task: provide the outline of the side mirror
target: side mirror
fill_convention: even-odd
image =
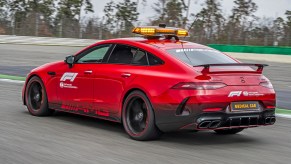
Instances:
[[[70,66],[68,67],[71,68],[73,67],[75,57],[71,55],[72,56],[67,56],[64,61],[66,63]]]

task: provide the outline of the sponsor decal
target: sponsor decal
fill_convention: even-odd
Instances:
[[[109,117],[110,115],[109,111],[100,109],[94,106],[88,104],[86,105],[81,105],[77,103],[72,103],[70,104],[62,104],[61,107],[62,109],[67,111],[76,113],[89,115],[96,116]]]
[[[242,91],[231,91],[228,96],[229,97],[234,97],[238,96],[236,97],[245,96],[245,97],[252,96],[263,96],[264,94],[257,92]]]
[[[180,53],[183,52],[181,53],[187,52],[197,51],[196,52],[198,51],[203,52],[218,52],[216,50],[206,49],[191,49],[187,48],[189,49],[186,48],[184,49],[176,49],[176,53]]]
[[[237,97],[241,96],[242,91],[233,91],[229,93],[228,97],[233,97],[237,96]]]
[[[70,80],[70,82],[73,82],[78,74],[78,73],[67,72],[65,73],[64,73],[60,80],[61,81],[65,82],[66,80]]]
[[[244,91],[248,94],[245,95],[250,96],[263,96],[264,94],[257,92],[250,92]]]
[[[60,88],[66,88],[75,89],[79,88],[77,86],[73,86],[73,84],[71,84],[73,82],[74,82],[75,78],[77,77],[78,73],[69,72],[65,72],[67,73],[64,73],[60,80]],[[72,82],[70,83],[64,83],[67,82],[65,81]]]
[[[72,84],[64,83],[65,82],[60,82],[60,88],[68,88],[77,89],[77,86],[73,86]]]
[[[248,96],[250,94],[246,91],[244,91],[243,94],[244,96]]]

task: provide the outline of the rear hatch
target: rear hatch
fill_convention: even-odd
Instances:
[[[256,112],[261,111],[265,108],[274,108],[274,99],[275,101],[274,93],[268,88],[270,84],[267,80],[262,74],[263,67],[267,65],[257,64],[235,63],[229,64],[209,64],[194,66],[194,68],[202,73],[201,77],[208,77],[209,81],[204,83],[204,88],[208,91],[199,96],[204,103],[205,104],[212,104],[214,103],[217,108],[217,106],[224,108],[228,112],[234,113],[249,112]],[[227,108],[225,108],[225,105],[219,106],[223,103],[220,102],[228,102]],[[211,102],[205,102],[205,100],[209,101],[209,98]],[[208,105],[206,105],[208,109]]]
[[[260,84],[260,82],[267,80],[262,75],[263,68],[268,65],[260,64],[238,63],[227,63],[225,64],[208,64],[193,66],[195,70],[200,72],[204,75],[210,77],[210,81],[217,82],[221,82],[229,86],[256,86]]]
[[[262,75],[263,68],[268,65],[260,64],[255,64],[241,63],[225,54],[213,49],[191,48],[177,48],[175,49],[168,49],[167,52],[178,59],[193,67],[197,72],[201,72],[203,76],[211,77],[208,79],[215,82],[222,82],[229,86],[248,86],[259,85],[260,82],[265,81],[265,79]],[[203,79],[203,77],[200,78]]]
[[[211,80],[209,81],[217,82],[221,82],[227,85],[228,86],[257,86],[261,82],[260,77],[262,76],[254,75],[233,75],[230,74],[226,75],[211,75]]]

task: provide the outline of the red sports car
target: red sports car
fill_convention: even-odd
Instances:
[[[100,41],[61,61],[49,63],[32,70],[27,77],[23,90],[23,102],[33,116],[44,116],[52,114],[56,110],[90,116],[122,123],[125,130],[131,138],[138,140],[149,140],[158,138],[164,132],[187,129],[188,130],[213,130],[220,134],[235,134],[246,128],[270,125],[274,124],[276,120],[274,112],[276,103],[275,92],[271,83],[262,73],[265,64],[250,64],[242,63],[231,57],[214,49],[198,44],[180,40],[179,37],[184,37],[188,35],[188,31],[177,28],[172,28],[161,26],[136,27],[133,32],[144,36],[140,37],[116,39]]]

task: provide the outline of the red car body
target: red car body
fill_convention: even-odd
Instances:
[[[24,104],[26,104],[25,95],[28,81],[35,76],[39,77],[44,84],[47,96],[49,108],[78,114],[96,117],[113,121],[121,122],[123,105],[126,98],[132,91],[138,90],[144,93],[148,98],[154,110],[155,120],[155,124],[160,130],[165,132],[182,129],[205,130],[211,130],[237,128],[245,128],[275,124],[275,92],[267,78],[262,73],[262,69],[263,65],[253,65],[258,66],[258,70],[249,70],[248,64],[240,66],[238,61],[234,59],[234,67],[230,66],[226,64],[221,66],[209,65],[195,66],[187,64],[181,60],[170,54],[168,50],[175,49],[188,49],[192,52],[192,49],[206,50],[215,51],[206,46],[185,41],[162,39],[128,38],[100,41],[76,53],[75,57],[97,46],[107,44],[114,45],[125,45],[133,47],[153,55],[161,60],[161,64],[153,65],[139,65],[110,63],[106,62],[98,63],[76,63],[72,66],[68,66],[67,62],[61,61],[46,64],[31,71],[27,77],[26,83],[23,89],[23,96]],[[245,106],[251,107],[253,105],[258,105],[255,110],[245,109]],[[235,104],[237,110],[232,109]],[[225,68],[232,68],[235,70],[230,70]]]

